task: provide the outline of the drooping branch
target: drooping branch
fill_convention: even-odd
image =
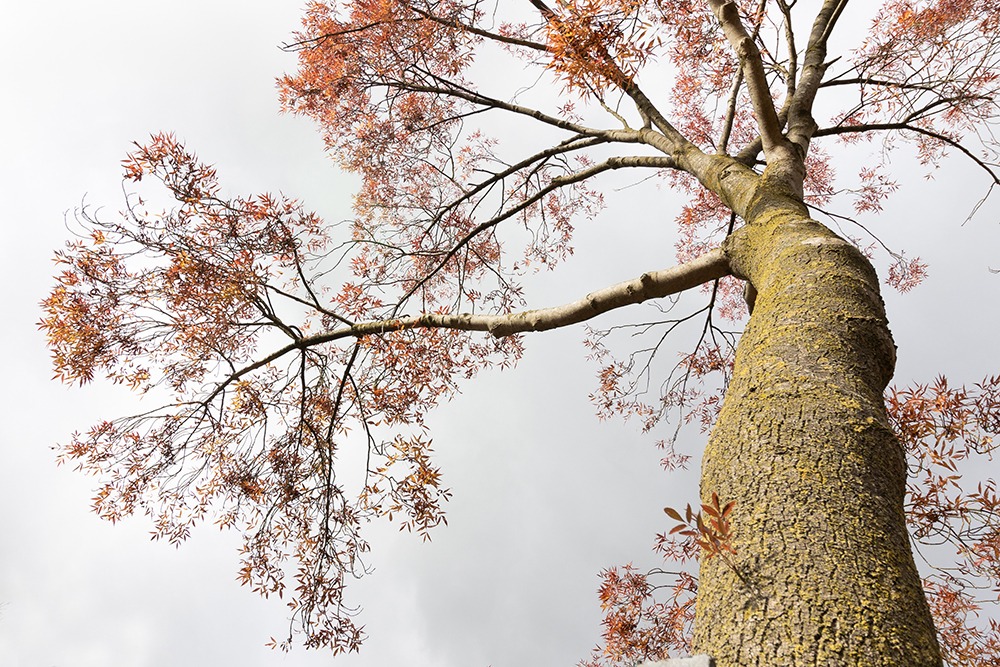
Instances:
[[[203,403],[210,403],[225,387],[292,352],[308,349],[338,340],[376,335],[411,329],[449,329],[463,331],[486,331],[496,338],[504,338],[518,333],[546,331],[579,323],[615,309],[678,293],[730,274],[729,260],[721,249],[715,249],[691,261],[668,269],[644,273],[638,277],[591,293],[579,300],[558,306],[503,315],[449,314],[426,313],[416,316],[360,322],[350,326],[299,338],[253,363],[248,365],[221,381],[213,392]]]

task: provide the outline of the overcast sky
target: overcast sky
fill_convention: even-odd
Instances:
[[[127,393],[98,384],[81,391],[54,384],[43,339],[36,329],[40,301],[51,287],[52,253],[65,239],[64,215],[84,201],[112,212],[121,207],[120,162],[131,143],[159,130],[173,130],[207,161],[217,164],[223,185],[231,192],[283,191],[334,221],[349,216],[352,179],[335,171],[309,121],[279,115],[273,79],[296,64],[277,48],[298,25],[299,3],[193,1],[3,2],[0,26],[0,64],[5,92],[0,116],[2,344],[7,360],[0,395],[0,594],[0,664],[10,667],[308,666],[460,666],[569,665],[586,656],[598,637],[600,616],[595,592],[600,568],[633,560],[643,568],[657,564],[649,550],[655,533],[667,527],[661,507],[695,501],[695,475],[667,475],[658,469],[659,453],[633,425],[598,422],[587,396],[595,387],[594,367],[585,361],[580,328],[529,339],[525,361],[511,373],[484,373],[430,420],[439,462],[453,494],[448,523],[428,545],[385,524],[371,526],[373,575],[355,584],[350,599],[362,605],[369,639],[361,654],[335,659],[299,648],[286,656],[262,647],[286,628],[281,602],[263,601],[236,583],[236,536],[201,529],[180,550],[151,541],[142,516],[112,527],[88,511],[95,481],[55,465],[51,446],[99,420],[128,413],[135,403]],[[886,294],[890,319],[901,352],[896,381],[929,380],[939,371],[966,382],[1000,370],[995,344],[1000,279],[986,268],[1000,268],[1000,232],[995,201],[964,227],[962,222],[987,183],[976,171],[954,158],[929,182],[902,159],[898,171],[915,175],[879,218],[868,219],[890,243],[928,261],[931,277],[910,295]],[[529,306],[551,305],[673,262],[670,193],[648,188],[614,197],[602,218],[581,228],[575,257],[556,273],[532,279]],[[703,437],[693,432],[682,447],[697,458]]]

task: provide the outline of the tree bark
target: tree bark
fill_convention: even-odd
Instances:
[[[703,503],[715,492],[722,502],[737,501],[731,518],[735,556],[702,558],[694,639],[697,652],[713,655],[719,667],[887,666],[930,667],[942,664],[931,617],[912,555],[903,510],[906,469],[904,454],[888,424],[882,393],[894,370],[895,351],[873,267],[857,249],[808,217],[800,204],[763,208],[724,245],[734,273],[750,281],[758,292],[753,314],[738,347],[733,378],[704,455],[701,483]]]

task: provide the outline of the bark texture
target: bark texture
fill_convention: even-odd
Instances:
[[[758,292],[752,317],[738,347],[734,376],[704,455],[701,492],[705,503],[715,491],[723,502],[736,500],[732,521],[736,554],[729,563],[719,557],[702,559],[694,647],[717,658],[719,667],[889,666],[928,667],[942,665],[932,621],[912,556],[904,515],[905,457],[888,424],[882,393],[893,372],[895,355],[875,272],[866,258],[854,247],[808,217],[802,205],[755,207],[751,221],[728,240],[725,248],[734,273],[749,280]]]

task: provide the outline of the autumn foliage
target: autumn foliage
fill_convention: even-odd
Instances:
[[[382,516],[425,538],[444,520],[449,493],[434,462],[423,416],[484,367],[514,365],[522,353],[522,337],[497,333],[496,324],[528,305],[520,280],[533,270],[554,268],[573,251],[574,228],[604,210],[600,177],[627,168],[687,197],[678,217],[676,257],[683,267],[715,250],[743,222],[708,164],[724,157],[745,170],[769,174],[798,149],[803,167],[796,197],[866,253],[900,292],[915,288],[932,268],[883,242],[864,224],[882,213],[898,188],[888,156],[909,150],[930,174],[949,158],[970,163],[990,188],[999,183],[992,135],[1000,66],[1000,8],[984,0],[891,0],[848,16],[847,2],[643,0],[541,0],[492,6],[461,0],[354,0],[310,3],[289,50],[298,56],[298,70],[278,81],[283,110],[314,118],[333,159],[360,178],[350,226],[331,225],[296,201],[280,195],[233,196],[222,188],[214,170],[171,134],[157,134],[131,151],[122,164],[130,194],[119,216],[80,211],[77,237],[56,254],[58,272],[41,321],[59,381],[82,384],[104,378],[138,391],[152,407],[137,415],[100,423],[63,445],[59,459],[99,478],[93,509],[112,522],[140,510],[151,518],[155,537],[179,543],[203,520],[243,534],[239,579],[256,592],[284,598],[306,646],[356,651],[365,637],[343,595],[348,580],[365,572],[363,525]],[[925,586],[949,665],[987,665],[1000,663],[1000,629],[989,615],[1000,585],[1000,501],[988,469],[1000,427],[1000,375],[967,389],[945,381],[888,390],[886,404],[911,469],[906,508],[911,534],[927,564]],[[718,413],[752,295],[744,294],[744,281],[726,268],[704,281],[706,306],[683,313],[660,307],[630,325],[588,329],[587,344],[599,378],[593,398],[600,417],[632,417],[659,442],[667,469],[684,467],[688,457],[674,448],[685,423],[708,429]],[[675,528],[656,540],[664,568],[611,567],[602,574],[603,638],[588,664],[624,665],[689,651],[699,558],[729,558],[730,512],[741,500],[722,495],[682,512],[666,510]],[[850,51],[825,54],[838,20],[866,26]],[[857,175],[838,174],[836,156],[852,152],[869,158]],[[336,466],[345,453],[364,461],[359,471]],[[511,83],[489,75],[498,68],[526,75]],[[527,332],[554,315],[540,310]],[[271,643],[290,647],[292,634]]]

